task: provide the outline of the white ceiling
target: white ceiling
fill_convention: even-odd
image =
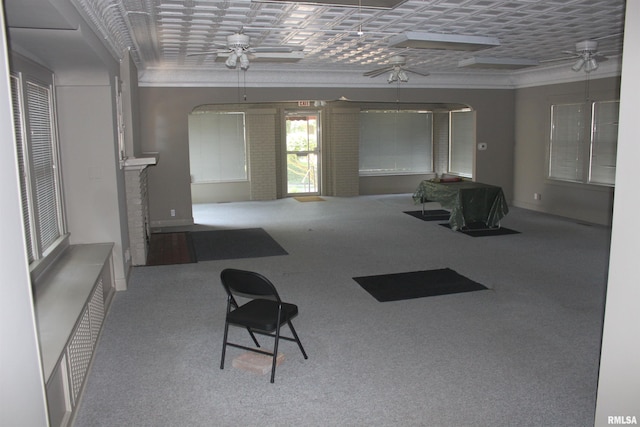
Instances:
[[[303,49],[304,59],[294,63],[252,62],[245,79],[270,84],[341,81],[345,84],[386,84],[386,74],[373,79],[361,76],[363,72],[379,68],[393,55],[406,55],[408,67],[431,73],[428,77],[410,74],[410,83],[432,85],[439,81],[478,79],[490,87],[495,79],[521,79],[529,73],[557,69],[568,70],[574,61],[563,52],[575,50],[575,42],[587,39],[599,40],[599,52],[611,58],[590,75],[595,78],[617,68],[622,50],[625,0],[408,0],[390,11],[363,7],[361,0],[351,7],[277,1],[266,2],[247,0],[48,0],[53,3],[70,2],[101,36],[115,55],[122,56],[125,49],[129,49],[140,72],[142,84],[169,84],[172,80],[181,84],[205,84],[206,80],[234,84],[239,77],[213,55],[189,55],[213,50],[226,43],[226,36],[241,30],[250,37],[253,47],[296,45]],[[407,31],[496,37],[501,45],[476,52],[390,47],[387,40],[392,36]],[[518,71],[458,68],[458,62],[474,56],[505,58],[524,58],[542,62],[536,67]],[[9,26],[26,27],[29,18],[20,14],[29,7],[30,0],[6,0]],[[41,15],[31,26],[46,26]],[[569,59],[559,62],[543,62],[564,57]],[[54,20],[53,27],[62,25]]]

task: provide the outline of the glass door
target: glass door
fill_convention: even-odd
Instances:
[[[320,138],[319,112],[287,112],[285,117],[286,139],[287,195],[320,194],[319,184],[320,180],[319,172]]]

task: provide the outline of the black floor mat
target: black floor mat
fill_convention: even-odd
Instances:
[[[483,285],[469,279],[448,268],[440,269],[372,276],[354,277],[355,281],[380,302],[394,301],[475,291],[489,289]]]
[[[519,234],[521,232],[504,227],[488,228],[484,223],[474,223],[476,224],[471,224],[467,227],[463,229],[458,229],[456,231],[472,237],[478,237],[495,236],[515,234]],[[451,226],[447,223],[442,223],[441,226],[448,228]]]
[[[439,209],[435,209],[437,210],[433,210],[405,211],[404,213],[419,219],[426,221],[445,221],[449,220],[450,216],[450,212],[445,210]]]
[[[253,228],[249,229],[221,230],[200,231],[191,233],[193,243],[195,250],[197,261],[204,261],[228,259],[248,258],[287,255],[289,254],[262,228]]]

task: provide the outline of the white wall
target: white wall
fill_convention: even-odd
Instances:
[[[0,199],[3,203],[2,216],[0,223],[0,271],[2,271],[0,309],[0,426],[26,426],[35,427],[48,425],[44,389],[35,322],[23,228],[14,136],[6,43],[3,8],[0,1],[0,76]]]
[[[640,423],[640,304],[640,283],[637,265],[640,248],[640,229],[636,226],[640,202],[636,176],[637,163],[640,158],[640,146],[638,142],[637,101],[640,97],[640,51],[634,46],[640,39],[640,1],[628,1],[626,9],[625,44],[629,48],[624,51],[623,62],[618,147],[617,170],[608,287],[607,291],[596,415],[596,426],[610,425],[609,416],[635,416],[636,423]]]

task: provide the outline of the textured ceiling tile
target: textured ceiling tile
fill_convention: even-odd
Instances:
[[[226,43],[226,36],[241,30],[250,36],[252,46],[278,46],[284,44],[303,45],[305,58],[294,65],[302,68],[309,66],[331,69],[336,66],[361,69],[401,51],[413,62],[435,71],[455,71],[464,53],[423,49],[393,49],[388,47],[387,37],[406,31],[438,32],[452,34],[498,36],[502,45],[487,50],[487,56],[524,57],[540,60],[561,56],[563,51],[573,50],[576,42],[590,38],[599,39],[601,49],[611,55],[620,55],[625,1],[618,0],[409,0],[395,9],[386,11],[376,9],[289,3],[252,2],[248,0],[76,0],[84,11],[95,16],[101,31],[108,36],[109,42],[123,50],[130,47],[140,70],[148,63],[198,64],[225,69],[224,65],[213,61],[211,55],[187,57],[188,53],[201,52]],[[291,70],[293,65],[283,65]]]

